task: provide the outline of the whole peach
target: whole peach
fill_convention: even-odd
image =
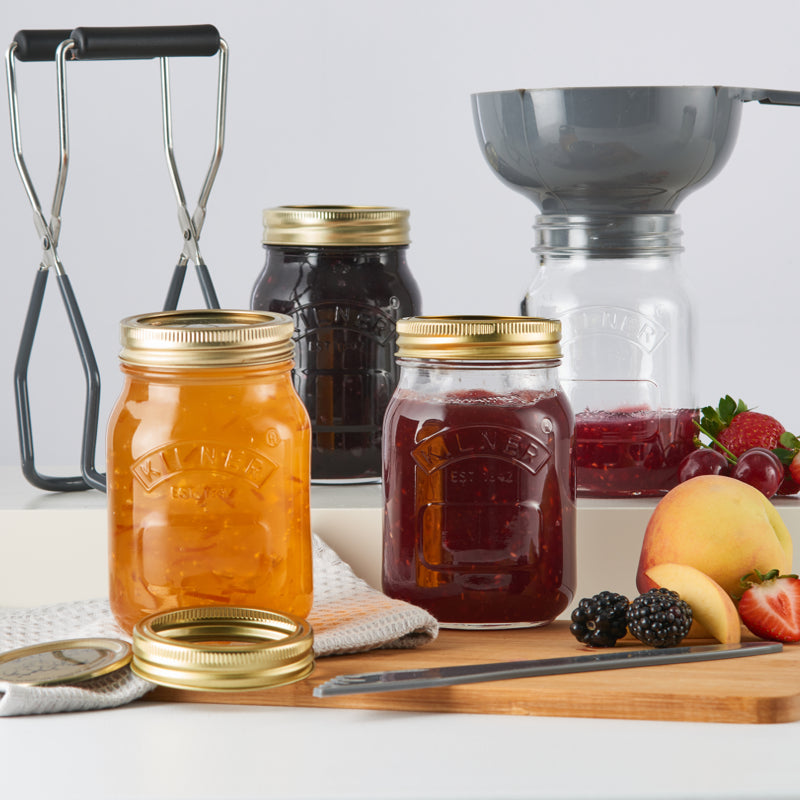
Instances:
[[[731,597],[741,593],[740,578],[754,569],[764,572],[777,568],[784,573],[790,572],[792,563],[792,541],[788,529],[773,504],[758,490],[736,479],[719,475],[705,475],[693,478],[670,490],[657,505],[646,527],[636,578],[637,587],[642,593],[656,586],[646,573],[651,566],[666,563],[678,563],[695,567],[716,581]]]

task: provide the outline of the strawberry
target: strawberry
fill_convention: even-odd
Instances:
[[[745,590],[739,601],[738,608],[741,619],[747,628],[755,635],[765,639],[782,642],[800,642],[800,580],[797,575],[780,575],[777,569],[762,575],[757,569],[741,578],[741,583]]]
[[[750,449],[760,447],[771,450],[778,445],[780,437],[785,431],[784,427],[774,417],[758,412],[748,410],[735,415],[728,427],[721,431],[718,437],[720,444],[738,456]]]
[[[800,484],[800,450],[797,451],[793,457],[790,463],[789,468],[790,474],[792,479],[795,483]]]
[[[694,439],[698,446],[711,448],[721,451],[734,466],[742,453],[755,448],[764,448],[772,451],[784,465],[785,473],[777,494],[788,495],[797,493],[800,489],[800,460],[795,467],[796,478],[790,474],[790,465],[800,450],[800,439],[793,434],[786,431],[781,423],[772,416],[751,410],[742,400],[735,401],[729,394],[720,399],[718,409],[711,406],[703,408],[700,423],[695,422],[698,432],[711,440],[709,444],[698,438]]]
[[[743,401],[735,401],[729,395],[720,400],[719,408],[707,407],[702,409],[703,415],[699,428],[725,450],[737,457],[749,449],[760,447],[771,450],[778,446],[780,437],[785,431],[783,425],[773,417],[762,413],[750,410]]]

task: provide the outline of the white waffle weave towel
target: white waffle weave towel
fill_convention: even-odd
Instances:
[[[316,657],[359,652],[381,648],[413,648],[433,640],[438,634],[438,623],[429,613],[410,604],[388,598],[355,575],[352,570],[331,548],[315,535],[313,541],[314,604],[308,619],[314,631],[314,649]],[[130,636],[121,630],[112,616],[107,598],[57,604],[28,609],[0,608],[0,653],[17,648],[64,639],[95,637],[121,638],[130,641]],[[8,716],[110,708],[126,704],[146,695],[154,686],[133,674],[127,667],[102,677],[71,686],[29,687],[0,681],[0,716]]]

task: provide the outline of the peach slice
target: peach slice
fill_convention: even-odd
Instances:
[[[725,644],[741,642],[741,623],[738,612],[728,593],[715,581],[704,573],[692,566],[675,563],[665,563],[650,567],[646,572],[647,578],[657,586],[677,592],[692,608],[694,622],[689,634],[689,638],[706,638],[710,636]]]

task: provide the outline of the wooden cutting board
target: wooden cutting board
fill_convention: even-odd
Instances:
[[[313,674],[302,682],[273,689],[230,693],[185,691],[159,687],[148,697],[164,701],[261,705],[472,713],[744,723],[775,723],[800,720],[800,645],[788,645],[779,653],[710,662],[689,663],[578,674],[536,677],[438,688],[324,698],[312,697],[313,687],[340,674],[577,655],[595,652],[581,645],[569,634],[567,622],[557,622],[545,628],[503,631],[442,631],[433,643],[413,650],[387,650],[318,659]],[[629,638],[617,644],[617,648],[641,649],[641,644]]]

